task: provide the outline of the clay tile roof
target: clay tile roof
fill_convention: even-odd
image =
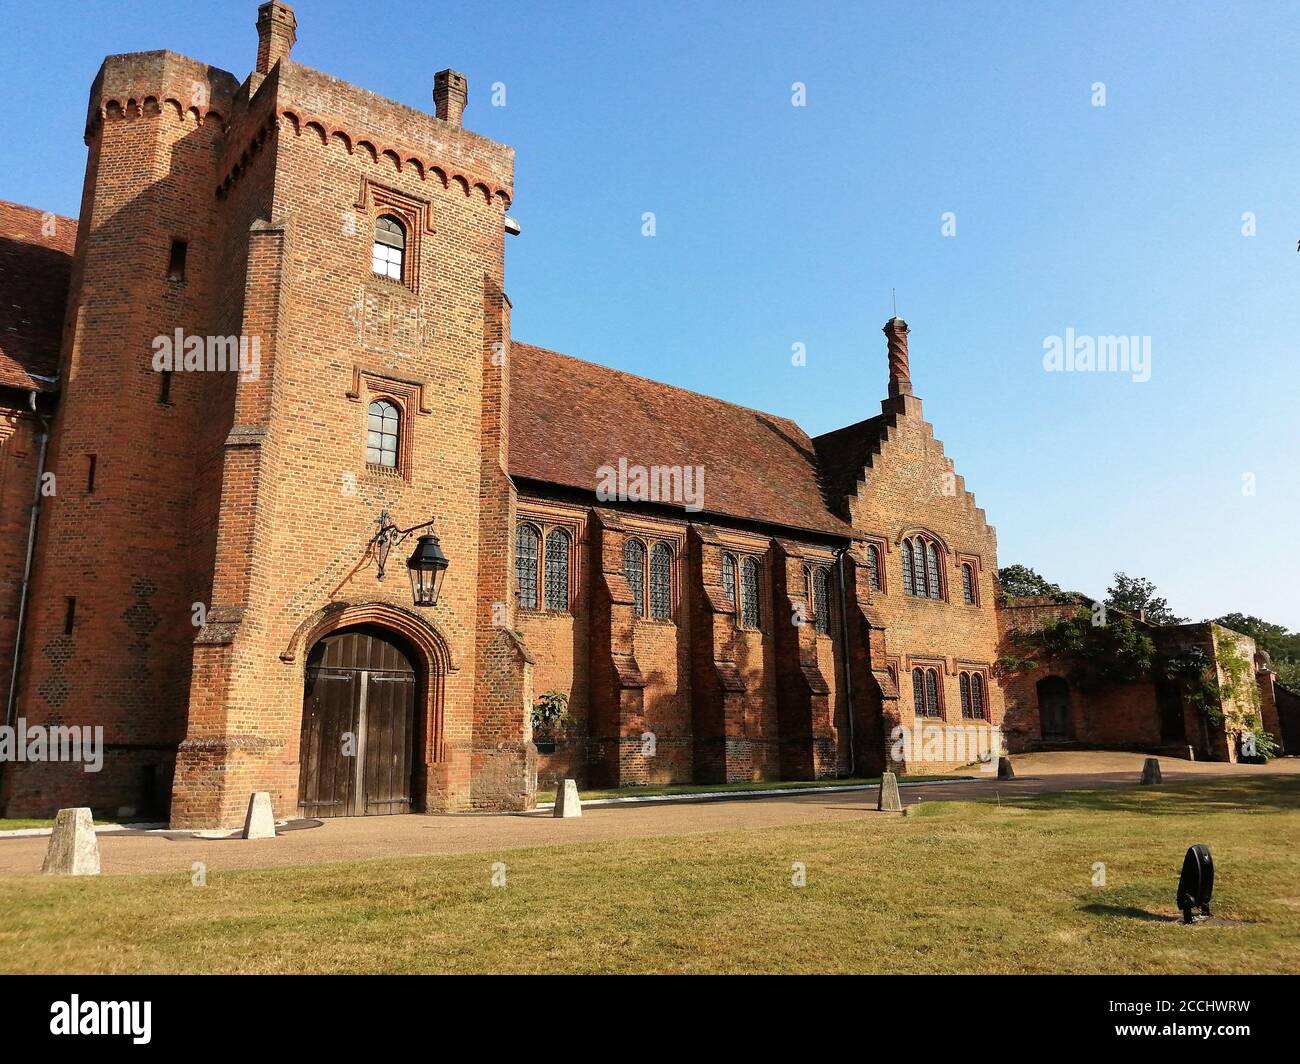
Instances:
[[[850,535],[851,527],[829,510],[820,486],[813,442],[795,422],[515,341],[511,346],[510,473],[514,476],[594,492],[599,468],[625,459],[630,466],[703,466],[703,512],[841,536]]]
[[[55,389],[63,320],[78,221],[0,200],[0,385],[45,391]]]

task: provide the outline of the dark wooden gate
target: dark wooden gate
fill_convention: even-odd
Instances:
[[[411,807],[413,755],[415,740],[416,669],[403,647],[380,630],[353,629],[326,636],[315,645],[307,660],[300,754],[299,810],[303,817],[375,815],[408,812]]]
[[[1052,676],[1044,678],[1037,683],[1037,693],[1043,740],[1071,741],[1074,737],[1068,682],[1064,678]]]

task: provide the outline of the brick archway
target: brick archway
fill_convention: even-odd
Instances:
[[[436,626],[414,610],[384,602],[333,603],[308,617],[297,628],[280,657],[286,664],[304,663],[308,652],[323,637],[343,629],[368,626],[391,632],[403,640],[413,652],[421,679],[416,711],[422,735],[416,769],[418,789],[423,790],[429,766],[445,759],[444,720],[446,676],[459,670],[451,655],[449,643]]]

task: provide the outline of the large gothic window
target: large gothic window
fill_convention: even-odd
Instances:
[[[539,534],[536,528],[529,524],[521,524],[517,531],[516,560],[517,600],[520,607],[528,609],[536,609],[538,605],[538,582]]]
[[[644,545],[639,540],[628,540],[625,545],[624,554],[625,575],[633,595],[635,616],[640,617],[645,616],[645,565],[646,553]]]
[[[650,614],[653,619],[670,620],[672,604],[671,585],[672,551],[668,543],[660,542],[655,544],[651,551],[649,576],[650,584]]]
[[[942,599],[944,595],[940,549],[933,540],[919,535],[903,540],[901,549],[904,593],[914,597]]]
[[[917,667],[913,669],[913,690],[915,714],[919,716],[934,717],[940,716],[938,672],[935,668]]]
[[[742,626],[757,630],[761,625],[761,613],[759,596],[760,580],[760,564],[755,558],[747,557],[741,561],[741,600],[740,605]]]
[[[546,536],[544,583],[544,605],[547,610],[567,611],[569,607],[569,577],[570,537],[567,531],[560,529],[554,529]]]

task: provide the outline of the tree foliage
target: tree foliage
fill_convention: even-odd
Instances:
[[[1112,587],[1108,588],[1105,602],[1107,607],[1121,610],[1139,617],[1145,610],[1145,619],[1151,623],[1161,625],[1173,625],[1185,623],[1186,619],[1173,614],[1165,598],[1158,596],[1156,587],[1151,581],[1142,577],[1132,577],[1118,570],[1114,575]]]
[[[1057,585],[1048,581],[1029,566],[1014,564],[998,569],[997,580],[1000,590],[1004,595],[1016,597],[1043,596],[1057,596],[1062,594],[1062,589]]]

